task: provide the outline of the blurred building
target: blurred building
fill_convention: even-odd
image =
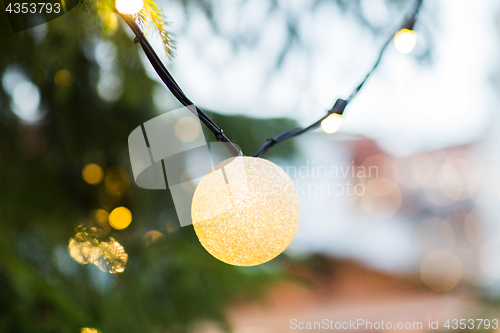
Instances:
[[[439,321],[441,330],[448,319],[465,318],[472,313],[480,313],[494,317],[481,302],[484,289],[495,285],[499,254],[496,238],[500,235],[495,227],[497,223],[494,207],[500,200],[500,195],[497,168],[491,163],[492,155],[481,153],[477,144],[463,145],[401,157],[392,156],[381,148],[376,141],[363,137],[351,137],[339,135],[339,141],[327,141],[321,134],[304,139],[300,164],[282,166],[294,180],[301,196],[302,216],[301,225],[289,253],[300,256],[306,253],[312,254],[304,271],[291,266],[289,270],[298,280],[273,285],[263,304],[242,302],[228,310],[230,323],[236,332],[287,332],[300,330],[319,331],[337,328],[328,326],[362,320],[353,327],[339,329],[353,331],[393,331],[394,327],[372,328],[365,323],[386,323],[407,325],[406,331],[432,331],[428,324]],[[215,326],[203,325],[201,332],[218,332]]]
[[[431,291],[415,276],[410,277],[397,274],[389,274],[374,270],[351,260],[336,260],[321,256],[314,256],[310,261],[306,270],[289,269],[297,279],[273,286],[263,303],[252,303],[244,301],[228,310],[230,324],[236,333],[258,332],[273,333],[301,331],[315,332],[332,330],[345,330],[362,332],[373,331],[394,331],[399,323],[400,330],[411,332],[430,331],[429,322],[440,322],[441,328],[448,318],[460,318],[476,304],[477,298],[454,294],[445,295]],[[201,324],[199,332],[220,332],[215,325]]]
[[[322,135],[307,139],[302,151],[305,156],[302,166],[295,165],[292,171],[305,167],[307,172],[291,172],[298,186],[303,208],[301,226],[291,247],[291,253],[319,252],[338,257],[355,258],[384,271],[396,273],[403,272],[419,276],[428,287],[437,291],[451,290],[462,284],[478,287],[495,285],[495,279],[499,277],[495,250],[500,233],[496,225],[498,214],[495,207],[500,199],[498,169],[491,161],[494,155],[480,152],[478,144],[463,145],[401,157],[392,156],[386,152],[373,140],[362,137],[339,137],[339,141],[326,141]],[[325,165],[328,171],[320,175],[320,171]]]

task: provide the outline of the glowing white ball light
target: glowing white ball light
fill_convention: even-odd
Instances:
[[[394,44],[397,51],[403,54],[407,54],[411,52],[414,48],[417,42],[417,37],[416,33],[412,30],[406,29],[402,29],[396,33],[394,37]]]
[[[115,2],[115,6],[118,12],[122,14],[134,15],[141,11],[144,5],[144,4],[143,0],[116,0]]]
[[[298,228],[300,216],[300,208],[298,194],[290,177],[278,166],[264,159],[249,157],[235,157],[221,163],[210,173],[205,175],[197,187],[194,194],[191,211],[194,229],[203,247],[212,255],[218,259],[229,264],[241,266],[250,266],[262,264],[274,258],[284,251],[292,240]]]
[[[321,126],[324,132],[330,134],[334,133],[341,127],[342,123],[342,115],[334,113],[333,113],[321,122]]]

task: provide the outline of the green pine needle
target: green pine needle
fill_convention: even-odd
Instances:
[[[172,37],[172,33],[168,32],[168,23],[165,16],[159,6],[156,0],[144,0],[144,4],[143,8],[138,14],[134,15],[134,18],[143,29],[151,27],[160,35],[166,52],[169,57],[174,57],[175,43]],[[114,4],[114,0],[80,0],[80,8],[85,11],[93,15],[95,23],[99,26],[102,33],[105,37],[112,35],[118,27],[118,15],[116,12]]]
[[[163,43],[165,47],[166,54],[170,57],[174,56],[175,43],[172,38],[172,34],[167,30],[168,23],[165,16],[155,0],[144,0],[144,7],[135,17],[139,23],[143,28],[147,28],[151,26],[160,34]]]

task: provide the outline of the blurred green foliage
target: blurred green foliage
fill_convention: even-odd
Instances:
[[[96,163],[105,168],[119,166],[131,177],[130,163],[128,159],[127,138],[131,130],[157,115],[152,96],[159,83],[147,76],[140,54],[140,48],[132,43],[130,36],[120,27],[103,42],[102,31],[91,15],[75,9],[39,29],[12,34],[5,13],[0,13],[0,71],[2,82],[0,91],[0,332],[78,332],[81,327],[95,327],[104,333],[148,332],[157,331],[180,332],[188,331],[201,320],[214,320],[228,330],[223,311],[237,299],[259,296],[271,282],[282,277],[280,268],[286,260],[281,257],[266,265],[243,269],[227,265],[211,257],[200,245],[191,227],[179,228],[169,191],[151,191],[138,188],[132,183],[124,195],[114,196],[107,193],[103,184],[92,186],[83,181],[81,172],[86,163]],[[109,234],[123,245],[130,258],[124,273],[112,275],[101,271],[93,265],[80,265],[68,255],[67,246],[78,225],[95,225],[91,212],[96,209],[109,211],[118,206],[127,206],[133,213],[133,223],[124,231],[114,231]],[[209,112],[210,116],[247,155],[253,154],[266,139],[297,125],[287,119],[260,120],[241,116],[224,116]],[[20,120],[13,112],[12,94],[6,88],[5,75],[14,72],[23,76],[37,87],[40,93],[40,107],[45,117],[38,123],[29,125]],[[117,99],[107,100],[100,96],[98,86],[104,77],[118,77],[122,91]],[[281,63],[284,55],[298,39],[295,16],[286,11],[286,22],[289,35],[277,63]],[[182,1],[185,9],[197,7],[217,26],[213,13],[213,2],[208,0]],[[279,149],[271,149],[264,157],[291,157],[295,152],[293,140],[282,142]],[[115,51],[111,58],[112,75],[103,69],[96,50],[103,45]],[[149,246],[143,242],[144,235],[150,230],[157,230],[165,235],[165,239]],[[65,84],[55,85],[54,77],[61,70],[66,70],[72,75]],[[279,9],[280,1],[273,0],[270,7],[270,13]],[[256,40],[245,36],[233,36],[237,40]],[[208,141],[213,141],[212,133],[206,133]]]
[[[191,227],[179,228],[169,191],[142,190],[132,183],[125,194],[117,196],[107,193],[103,184],[89,186],[82,178],[82,169],[88,163],[97,163],[105,169],[119,165],[132,179],[126,139],[131,130],[157,115],[151,94],[158,83],[148,77],[140,57],[140,49],[121,28],[107,40],[116,51],[112,66],[124,91],[115,101],[106,101],[99,94],[99,81],[104,75],[95,50],[102,43],[100,29],[93,24],[92,16],[75,10],[47,24],[46,35],[28,31],[12,34],[5,17],[0,20],[0,70],[3,80],[0,93],[0,332],[78,332],[81,327],[95,327],[104,333],[117,332],[189,331],[199,321],[212,319],[228,330],[223,311],[234,301],[241,298],[257,297],[267,285],[281,276],[279,272],[280,258],[269,265],[243,269],[227,265],[211,257],[199,243]],[[69,256],[67,246],[78,225],[96,225],[91,213],[97,208],[109,211],[118,206],[127,206],[133,213],[133,223],[124,231],[113,231],[109,234],[122,244],[129,256],[125,272],[113,275],[103,272],[93,265],[80,265]],[[287,120],[260,120],[241,117],[225,117],[213,114],[215,120],[247,151],[256,150],[266,137],[296,124]],[[45,115],[37,124],[26,124],[13,113],[13,98],[6,88],[6,73],[17,73],[34,84],[40,92],[40,107]],[[156,229],[165,235],[165,239],[147,247],[143,240],[144,234]],[[72,74],[63,84],[55,85],[54,76],[63,69]],[[292,153],[293,145],[283,144],[282,154]]]

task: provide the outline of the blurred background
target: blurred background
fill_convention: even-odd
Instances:
[[[153,117],[181,106],[164,87],[124,24],[112,35],[104,38],[90,15],[76,8],[55,20],[23,32],[12,33],[4,12],[0,24],[0,332],[290,332],[293,318],[299,322],[362,320],[400,322],[424,322],[421,331],[430,330],[427,322],[439,320],[441,331],[447,319],[500,319],[500,132],[500,2],[493,0],[425,0],[415,28],[419,42],[410,54],[400,54],[391,42],[381,64],[355,100],[347,107],[340,130],[332,135],[319,130],[279,144],[263,156],[284,168],[296,185],[301,201],[301,222],[295,238],[284,254],[264,265],[247,268],[228,266],[209,255],[198,242],[192,227],[180,227],[169,191],[143,190],[134,184],[126,141],[131,131]],[[346,98],[373,65],[382,43],[415,4],[409,0],[264,0],[186,1],[164,0],[160,3],[177,41],[176,57],[170,60],[162,50],[161,37],[150,33],[149,39],[187,95],[210,116],[247,155],[252,155],[266,139],[292,127],[308,125],[323,116],[337,98]],[[497,330],[490,324],[479,331]],[[206,132],[207,141],[214,141],[212,133]]]

